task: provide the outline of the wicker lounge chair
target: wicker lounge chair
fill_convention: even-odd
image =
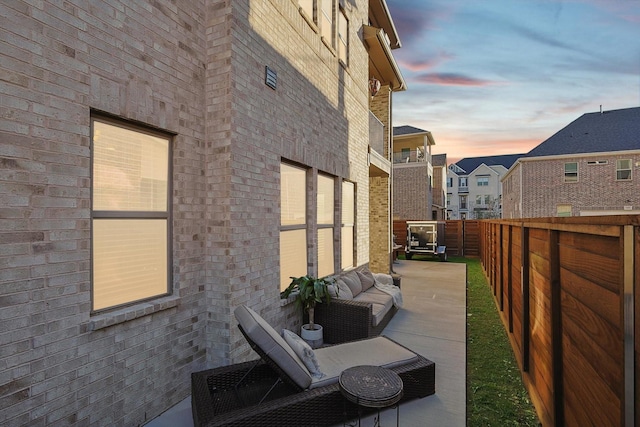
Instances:
[[[358,408],[345,400],[340,392],[337,377],[342,370],[358,364],[372,364],[371,360],[384,361],[378,366],[385,366],[399,374],[404,384],[404,395],[401,402],[430,395],[435,393],[435,363],[417,354],[384,336],[315,349],[321,368],[327,372],[323,378],[313,378],[301,360],[281,336],[254,312],[246,307],[239,307],[236,311],[240,329],[253,349],[260,355],[261,360],[212,369],[192,374],[192,412],[195,426],[328,426],[342,423],[345,418],[351,419],[356,417]],[[360,356],[363,363],[357,363]]]

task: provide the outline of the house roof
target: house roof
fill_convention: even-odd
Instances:
[[[518,158],[524,156],[524,154],[511,154],[509,155],[488,156],[482,157],[464,158],[455,163],[459,167],[467,173],[470,173],[482,164],[489,166],[503,165],[508,170]]]
[[[534,157],[620,151],[640,149],[640,107],[584,114],[530,151],[523,157]]]
[[[432,160],[431,162],[433,166],[443,167],[446,166],[446,154],[440,154],[436,155],[432,155]]]
[[[394,136],[408,135],[413,134],[420,134],[429,133],[429,131],[418,128],[412,126],[404,125],[406,126],[401,126],[393,127],[393,132]]]

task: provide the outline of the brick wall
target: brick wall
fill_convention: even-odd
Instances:
[[[427,163],[417,163],[405,165],[395,164],[393,172],[394,176],[393,181],[393,218],[398,220],[403,219],[418,220],[422,219],[429,220],[432,216],[431,207],[429,202],[428,175]]]
[[[591,156],[521,162],[522,174],[522,211],[520,216],[514,208],[514,201],[520,197],[516,170],[510,174],[511,183],[508,194],[503,182],[503,211],[508,218],[506,208],[513,217],[544,217],[557,215],[557,204],[567,204],[572,206],[572,215],[576,216],[585,211],[617,211],[624,212],[624,206],[631,206],[634,210],[626,212],[632,213],[640,208],[640,195],[638,184],[640,169],[636,164],[640,161],[640,153],[630,153],[630,154]],[[632,181],[616,181],[616,163],[617,159],[631,159],[632,167]],[[564,183],[564,163],[578,161],[578,183]],[[607,164],[588,164],[597,160]]]
[[[369,262],[369,190],[366,157],[368,133],[367,54],[356,32],[368,20],[366,1],[349,2],[350,60],[346,70],[299,13],[296,1],[236,2],[217,0],[173,4],[168,2],[111,2],[5,3],[0,8],[4,20],[0,134],[0,425],[140,425],[189,395],[190,373],[206,366],[220,365],[255,357],[237,331],[231,311],[239,304],[249,304],[277,328],[298,326],[300,320],[292,305],[281,306],[278,289],[279,165],[282,158],[357,183],[357,264]],[[94,109],[173,133],[173,180],[172,295],[99,315],[91,314],[90,249],[90,112]],[[264,85],[265,65],[278,71],[278,85],[275,91]]]

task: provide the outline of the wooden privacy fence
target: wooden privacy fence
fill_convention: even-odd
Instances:
[[[480,221],[480,257],[516,357],[523,373],[524,382],[544,426],[627,426],[640,425],[638,406],[640,373],[637,374],[640,341],[638,337],[640,316],[638,299],[640,279],[640,216],[544,218],[522,220]]]
[[[480,241],[479,238],[479,220],[447,220],[445,223],[445,243],[448,255],[455,256],[479,256]],[[403,246],[400,252],[404,252],[404,247],[406,243],[407,232],[406,225],[407,220],[394,220],[393,227],[393,232],[396,237],[395,243]]]

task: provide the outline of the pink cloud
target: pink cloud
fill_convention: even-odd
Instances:
[[[428,70],[434,68],[439,65],[455,57],[454,55],[446,52],[440,52],[436,55],[432,56],[425,60],[417,60],[405,59],[399,60],[400,64],[405,68],[411,71],[415,72],[419,72]]]
[[[497,83],[487,80],[479,79],[456,73],[430,73],[417,76],[414,80],[421,83],[435,84],[449,86],[486,86],[495,84]]]

